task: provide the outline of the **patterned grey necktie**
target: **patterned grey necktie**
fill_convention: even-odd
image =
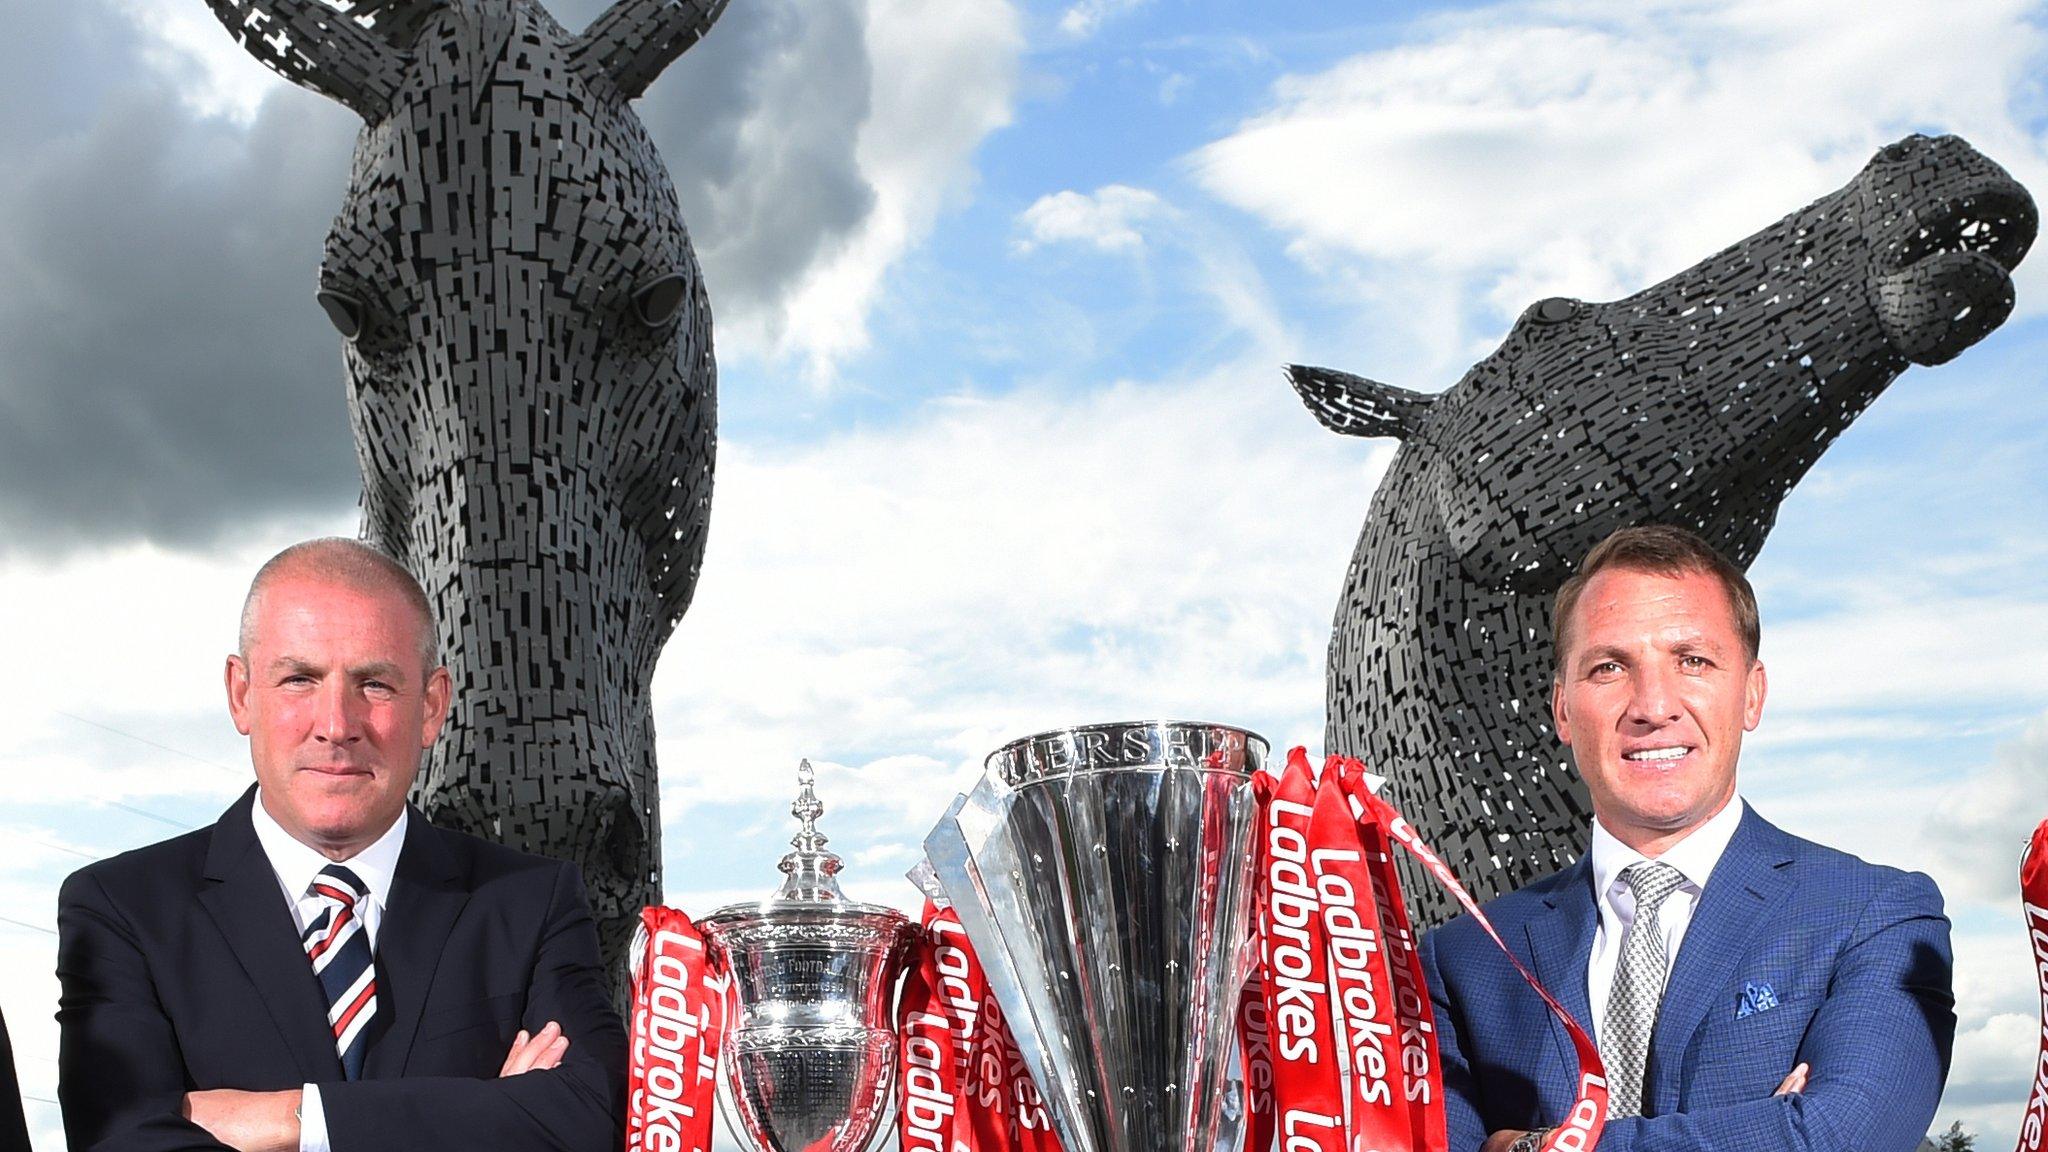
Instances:
[[[1649,1046],[1666,979],[1668,962],[1658,917],[1659,906],[1686,881],[1676,868],[1656,861],[1641,861],[1625,870],[1622,877],[1634,894],[1635,909],[1632,923],[1625,936],[1605,1016],[1600,1045],[1609,1080],[1611,1117],[1641,1116]]]

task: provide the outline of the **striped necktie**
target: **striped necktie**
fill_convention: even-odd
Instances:
[[[376,981],[372,952],[361,914],[368,889],[350,869],[338,864],[328,864],[313,881],[309,890],[326,905],[303,934],[303,945],[328,1001],[328,1018],[347,1080],[360,1079],[368,1040],[366,1028],[377,1012]]]

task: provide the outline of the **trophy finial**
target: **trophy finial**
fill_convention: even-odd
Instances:
[[[800,763],[798,771],[799,791],[789,811],[800,821],[800,832],[790,841],[793,850],[782,858],[778,867],[786,876],[776,899],[815,902],[836,902],[844,900],[835,877],[843,866],[839,857],[826,848],[827,838],[817,830],[816,822],[824,809],[814,791],[815,771],[806,757]]]

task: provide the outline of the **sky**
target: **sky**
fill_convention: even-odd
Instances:
[[[736,0],[715,30],[651,86],[638,108],[671,168],[712,296],[721,395],[718,473],[702,583],[654,678],[668,901],[695,914],[772,890],[799,758],[811,758],[851,895],[910,907],[917,844],[995,746],[1049,726],[1142,716],[1213,718],[1316,749],[1323,729],[1323,657],[1348,555],[1393,445],[1325,432],[1292,396],[1281,366],[1321,363],[1426,392],[1453,384],[1537,298],[1612,299],[1651,285],[1849,181],[1877,148],[1911,132],[1955,132],[2048,195],[2048,3],[1994,0],[1943,6],[1851,0],[1550,0],[1432,5],[1180,0]],[[0,0],[0,437],[0,700],[0,989],[38,1150],[64,1147],[55,1101],[55,890],[73,868],[211,821],[252,778],[219,688],[241,594],[258,563],[293,539],[355,531],[356,478],[337,338],[313,299],[321,243],[345,185],[354,114],[263,72],[195,0]],[[2026,831],[2048,814],[2048,397],[2048,256],[2021,266],[2012,320],[1949,366],[1907,371],[1792,493],[1752,574],[1761,599],[1771,699],[1741,761],[1743,795],[1787,830],[1936,878],[1954,919],[1959,1040],[1937,1127],[1961,1120],[1993,1148],[2017,1131],[2037,1023],[2014,874]],[[571,29],[598,13],[600,0],[551,0]]]

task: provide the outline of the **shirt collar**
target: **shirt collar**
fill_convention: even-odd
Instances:
[[[1696,893],[1702,892],[1711,872],[1726,849],[1741,821],[1744,805],[1739,797],[1733,797],[1722,809],[1667,850],[1658,860],[1678,870],[1685,879],[1687,889]],[[1617,839],[1596,817],[1589,850],[1595,894],[1604,902],[1609,899],[1625,869],[1648,858]]]
[[[251,818],[256,836],[287,894],[295,900],[303,897],[322,868],[334,862],[291,836],[264,808],[260,787],[252,807]],[[370,899],[382,908],[386,903],[409,818],[407,809],[402,808],[391,828],[353,857],[337,862],[347,865],[367,888]]]

